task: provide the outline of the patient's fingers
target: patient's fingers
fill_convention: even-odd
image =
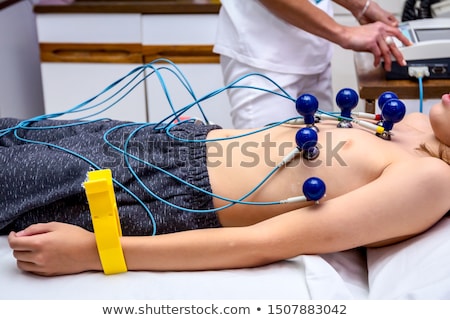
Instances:
[[[38,265],[36,263],[36,253],[32,251],[26,250],[22,250],[14,249],[13,252],[13,256],[17,261],[17,267],[22,270],[25,271],[34,272],[38,269]]]
[[[39,265],[37,265],[34,263],[26,261],[23,261],[17,260],[17,266],[20,270],[33,273],[38,274],[38,275],[43,274],[42,269]]]
[[[45,259],[45,255],[38,251],[22,250],[13,250],[13,255],[17,262],[16,261],[17,266],[20,270],[33,273],[38,275],[47,276],[52,274],[44,270],[48,267],[46,267]]]
[[[34,224],[29,226],[23,230],[20,231],[15,234],[19,237],[24,236],[30,236],[34,235],[48,232],[53,230],[52,225],[55,223],[37,223],[39,224]]]
[[[35,241],[29,237],[23,237],[17,236],[16,232],[11,232],[8,236],[8,242],[11,249],[21,251],[29,251],[33,250],[36,246]]]
[[[22,241],[22,239],[21,238],[17,236],[16,232],[10,232],[8,236],[8,243],[11,249],[16,250],[29,250],[29,246],[26,241]]]
[[[40,223],[32,225],[18,232],[11,231],[8,237],[8,242],[11,249],[16,250],[32,250],[43,246],[43,238],[39,235],[43,235],[54,230],[57,225],[52,222],[48,223]]]
[[[13,250],[13,254],[14,258],[18,261],[24,262],[28,262],[35,263],[35,253],[32,251],[27,251]]]

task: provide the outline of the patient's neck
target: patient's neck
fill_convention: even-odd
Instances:
[[[423,142],[420,143],[420,149],[424,151],[429,155],[440,159],[450,165],[450,147],[439,141],[434,135],[435,134],[428,134],[425,138]]]

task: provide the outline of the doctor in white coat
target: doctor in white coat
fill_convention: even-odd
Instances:
[[[337,23],[333,18],[333,8],[330,0],[222,0],[216,42],[213,50],[220,55],[225,85],[252,73],[261,73],[273,80],[294,98],[303,93],[310,93],[318,97],[320,109],[329,111],[333,109],[334,102],[331,77],[332,42],[350,50],[372,52],[376,66],[384,58],[386,70],[390,69],[392,57],[405,64],[402,55],[393,42],[391,37],[396,37],[406,45],[410,44],[397,28],[398,22],[394,15],[384,10],[374,0],[336,0],[334,1],[349,10],[361,24],[360,26],[347,26]],[[241,90],[229,89],[228,93],[231,105],[231,114],[234,128],[251,128],[263,126],[272,122],[299,116],[292,101],[263,90]],[[265,88],[280,92],[269,80],[259,76],[249,76],[238,83],[244,85]]]

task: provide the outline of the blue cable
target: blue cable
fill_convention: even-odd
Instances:
[[[74,126],[80,126],[95,122],[109,120],[104,118],[100,119],[89,120],[90,117],[96,116],[113,107],[131,93],[137,86],[141,85],[152,76],[156,76],[168,102],[171,113],[157,123],[125,123],[111,128],[104,133],[103,138],[108,146],[122,155],[128,169],[144,191],[159,201],[181,210],[196,213],[204,213],[222,210],[236,204],[253,205],[278,205],[282,201],[254,202],[245,200],[254,193],[276,173],[280,167],[275,167],[250,190],[237,199],[232,199],[218,195],[198,187],[149,162],[139,158],[129,152],[129,144],[139,131],[151,126],[153,130],[162,130],[172,139],[188,143],[202,143],[229,140],[247,136],[265,131],[295,119],[302,118],[301,116],[270,124],[263,128],[257,129],[238,135],[224,138],[191,140],[179,138],[171,131],[180,124],[194,120],[181,120],[180,116],[195,107],[199,109],[205,122],[209,122],[200,103],[231,89],[244,89],[259,90],[280,96],[295,102],[295,99],[291,96],[273,80],[263,74],[253,73],[242,76],[226,86],[213,91],[201,97],[197,98],[189,82],[178,67],[169,60],[165,59],[158,59],[148,64],[134,68],[127,74],[109,85],[98,94],[75,106],[63,112],[43,115],[25,120],[13,127],[0,130],[0,137],[12,132],[16,138],[25,143],[40,144],[65,152],[86,162],[94,169],[101,169],[98,165],[86,157],[71,150],[49,142],[26,139],[20,136],[18,130],[48,130]],[[160,197],[145,184],[133,168],[131,160],[137,161],[141,165],[145,165],[165,174],[189,187],[213,197],[228,203],[219,208],[200,210],[181,207],[170,202]],[[175,76],[192,98],[192,102],[177,109],[173,104],[162,71],[167,72]],[[74,120],[75,122],[54,126],[31,127],[30,125],[37,122],[57,118],[61,116],[89,111],[89,114]],[[121,147],[113,145],[108,139],[109,135],[114,131],[131,126],[136,126],[127,137]],[[113,183],[134,198],[145,210],[150,218],[153,228],[152,234],[156,235],[157,227],[153,215],[147,206],[138,196],[114,178]],[[261,77],[278,88],[279,92],[260,87],[242,85],[238,84],[248,77]],[[332,116],[338,119],[344,119],[339,115],[318,110],[318,112]],[[156,63],[164,63],[170,66],[155,66]],[[107,94],[110,94],[98,102],[94,102]]]
[[[422,77],[418,77],[419,89],[419,99],[420,105],[419,109],[420,113],[423,113],[423,83],[423,79]]]
[[[95,163],[86,157],[69,149],[59,146],[55,144],[42,141],[32,140],[21,137],[18,133],[18,129],[29,130],[35,130],[52,129],[66,127],[71,126],[71,124],[59,126],[37,127],[26,127],[22,124],[15,129],[13,131],[14,136],[20,141],[27,143],[47,146],[59,150],[76,157],[89,164],[93,168],[98,170],[103,169]],[[135,194],[118,181],[113,178],[113,183],[120,187],[123,190],[135,199],[142,206],[149,216],[152,222],[153,228],[153,235],[157,234],[156,233],[156,223],[150,211],[142,200]],[[91,122],[86,122],[82,123],[77,123],[72,125],[81,125],[86,124]],[[94,120],[92,122],[96,121],[101,121],[99,120]]]
[[[237,79],[226,86],[223,87],[211,92],[204,96],[181,108],[178,111],[172,110],[174,113],[161,120],[159,124],[162,124],[166,122],[174,115],[176,115],[176,119],[174,119],[167,124],[168,126],[176,120],[179,121],[179,116],[180,116],[189,110],[195,105],[201,102],[211,98],[227,90],[235,88],[241,88],[259,90],[263,91],[283,97],[295,102],[295,99],[290,96],[287,92],[271,79],[263,74],[257,73],[249,73]],[[251,76],[261,77],[267,80],[276,86],[282,93],[282,94],[268,89],[251,86],[240,86],[234,85]],[[204,117],[205,123],[209,124],[209,121]]]
[[[244,201],[244,199],[251,195],[275,173],[280,168],[276,167],[265,177],[251,190],[239,199],[231,199],[220,196],[198,187],[149,162],[143,160],[131,154],[127,151],[129,142],[136,133],[146,127],[150,126],[152,124],[142,124],[129,135],[125,141],[123,149],[121,149],[111,143],[106,137],[113,131],[125,126],[136,125],[134,124],[124,124],[108,130],[104,135],[104,140],[110,147],[123,154],[129,170],[144,189],[146,191],[154,197],[170,206],[186,211],[200,213],[210,212],[222,210],[236,204],[267,205],[280,204],[280,201],[264,202],[252,202]],[[161,172],[186,185],[196,190],[230,203],[222,207],[208,210],[199,210],[180,207],[171,203],[160,197],[148,188],[132,168],[128,158],[130,158]]]

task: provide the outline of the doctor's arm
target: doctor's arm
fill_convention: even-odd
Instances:
[[[397,28],[399,22],[394,14],[385,10],[374,0],[333,0],[333,1],[346,9],[351,12],[353,16],[357,19],[360,24],[364,24],[371,23],[379,21]]]
[[[406,64],[402,54],[395,45],[386,43],[385,39],[389,36],[393,36],[397,38],[405,45],[411,45],[410,41],[403,35],[392,20],[392,15],[388,14],[378,6],[371,4],[363,16],[366,22],[372,22],[368,24],[356,26],[346,26],[338,23],[330,16],[312,4],[307,0],[259,0],[269,11],[290,24],[322,38],[326,39],[346,49],[357,51],[369,52],[373,54],[374,58],[374,65],[378,66],[383,58],[385,65],[385,69],[390,71],[392,60],[392,56],[402,65]],[[353,12],[362,12],[366,1],[335,0],[335,2],[345,7]]]

